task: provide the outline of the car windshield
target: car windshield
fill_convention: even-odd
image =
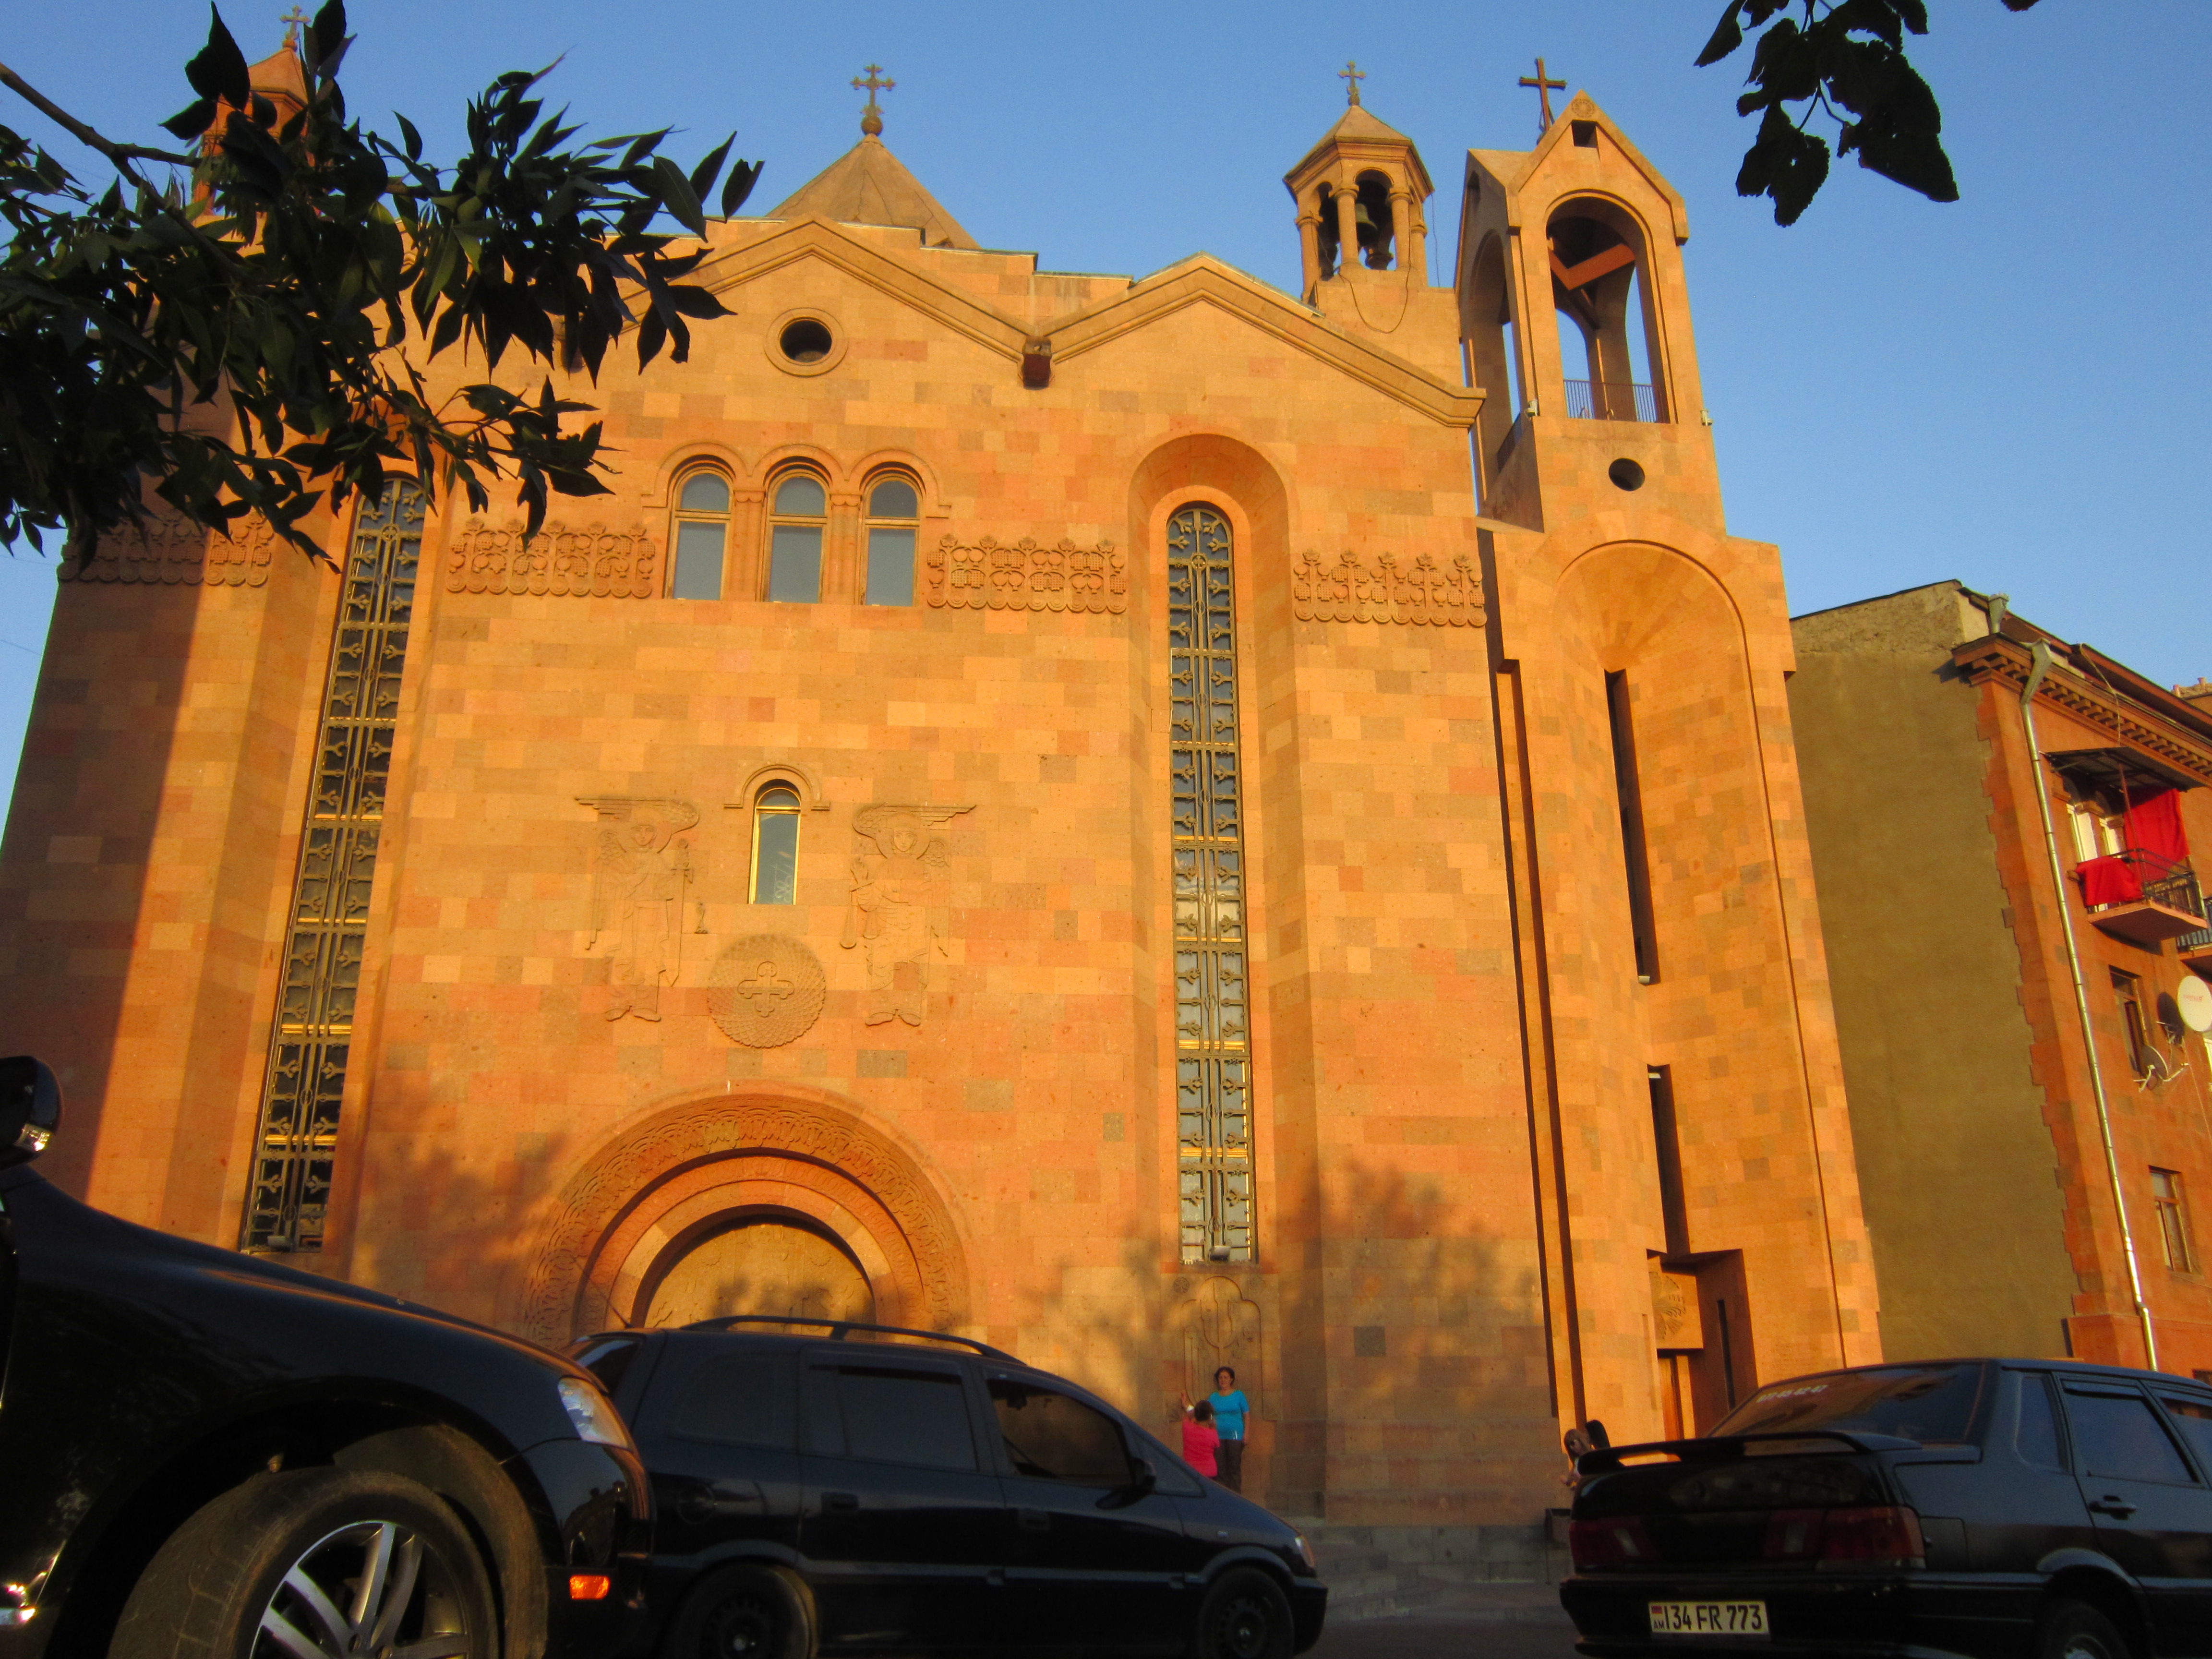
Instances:
[[[1958,1443],[1966,1440],[1979,1390],[1982,1368],[1974,1364],[1877,1368],[1833,1373],[1790,1380],[1765,1387],[1710,1431],[1716,1436],[1822,1430],[1880,1434],[1928,1443]]]

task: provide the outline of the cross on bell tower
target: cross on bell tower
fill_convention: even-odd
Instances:
[[[893,89],[896,84],[894,81],[881,78],[882,66],[872,64],[866,66],[866,78],[854,77],[850,83],[854,89],[866,89],[870,94],[861,118],[861,130],[866,137],[879,137],[883,130],[881,113],[876,95],[879,91]]]
[[[1358,107],[1362,103],[1359,82],[1366,77],[1366,73],[1357,70],[1356,60],[1347,60],[1346,70],[1337,72],[1338,77],[1347,81],[1347,106]]]
[[[1536,75],[1533,77],[1524,76],[1519,78],[1518,86],[1535,89],[1539,91],[1540,108],[1540,138],[1549,131],[1555,119],[1549,96],[1550,90],[1565,90],[1565,81],[1548,77],[1545,59],[1540,56],[1535,60]]]
[[[288,47],[297,48],[300,27],[311,21],[296,3],[290,12],[282,16],[278,20],[285,25],[286,32],[283,45]]]

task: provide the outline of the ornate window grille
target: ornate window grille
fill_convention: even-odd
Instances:
[[[371,894],[424,520],[425,495],[413,481],[395,481],[380,505],[362,504],[344,574],[323,705],[316,767],[310,790],[260,1113],[254,1176],[243,1222],[241,1248],[260,1251],[313,1251],[322,1246]]]
[[[1176,989],[1179,1206],[1182,1256],[1185,1261],[1248,1261],[1255,1259],[1248,996],[1231,530],[1222,515],[1200,505],[1176,513],[1169,526],[1169,665],[1170,688],[1171,842]]]

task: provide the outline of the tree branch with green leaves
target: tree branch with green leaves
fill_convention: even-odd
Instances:
[[[305,552],[320,555],[301,526],[320,505],[378,498],[394,472],[408,472],[485,509],[491,483],[510,478],[533,535],[552,496],[604,494],[601,425],[578,426],[590,406],[557,396],[549,372],[534,397],[490,380],[509,356],[597,377],[610,348],[631,334],[638,366],[688,356],[690,323],[726,314],[713,294],[687,281],[704,257],[705,209],[732,147],[726,140],[688,172],[660,151],[668,131],[588,142],[535,94],[548,70],[503,74],[468,106],[467,152],[449,167],[426,161],[417,129],[399,115],[395,142],[348,119],[337,75],[349,44],[343,0],[329,0],[301,35],[305,107],[254,91],[246,60],[216,12],[205,45],[185,70],[195,101],[163,125],[191,154],[110,139],[2,64],[0,82],[105,161],[112,177],[88,185],[31,140],[0,125],[0,539],[61,538],[70,556],[88,559],[100,535],[143,520],[149,489],[179,515],[216,531],[256,513]],[[481,365],[482,380],[440,395],[427,379],[431,361],[454,349]],[[730,164],[718,204],[726,217],[746,200],[760,165]],[[695,240],[655,229],[664,215]]]
[[[1744,46],[1747,28],[1758,35],[1745,91],[1736,101],[1739,115],[1761,114],[1760,126],[1737,176],[1739,195],[1771,198],[1778,225],[1796,223],[1829,176],[1832,152],[1826,138],[1810,129],[1817,118],[1832,122],[1838,130],[1834,155],[1857,155],[1860,165],[1938,202],[1957,201],[1960,191],[1941,138],[1942,116],[1934,94],[1905,55],[1905,37],[1929,33],[1926,0],[1729,0],[1723,17],[1696,62],[1699,68],[1718,62]],[[2030,9],[2038,0],[2001,0],[2014,13]]]

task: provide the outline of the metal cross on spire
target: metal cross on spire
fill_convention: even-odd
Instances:
[[[1362,101],[1358,82],[1366,77],[1366,73],[1357,70],[1356,60],[1348,60],[1346,70],[1337,72],[1338,77],[1347,81],[1347,104],[1351,106],[1359,106]]]
[[[285,46],[297,48],[299,27],[311,21],[296,3],[289,13],[280,17],[279,21],[286,26],[286,33],[283,43]]]
[[[854,89],[866,89],[870,94],[861,118],[861,129],[865,136],[879,137],[884,128],[876,95],[879,91],[893,89],[896,82],[888,79],[881,79],[882,65],[872,64],[866,66],[866,78],[856,77],[850,82]]]
[[[1540,137],[1547,132],[1555,119],[1548,93],[1552,90],[1565,90],[1567,86],[1564,81],[1548,78],[1545,60],[1540,56],[1535,60],[1536,76],[1520,77],[1518,83],[1522,88],[1532,88],[1539,91],[1540,104]]]

